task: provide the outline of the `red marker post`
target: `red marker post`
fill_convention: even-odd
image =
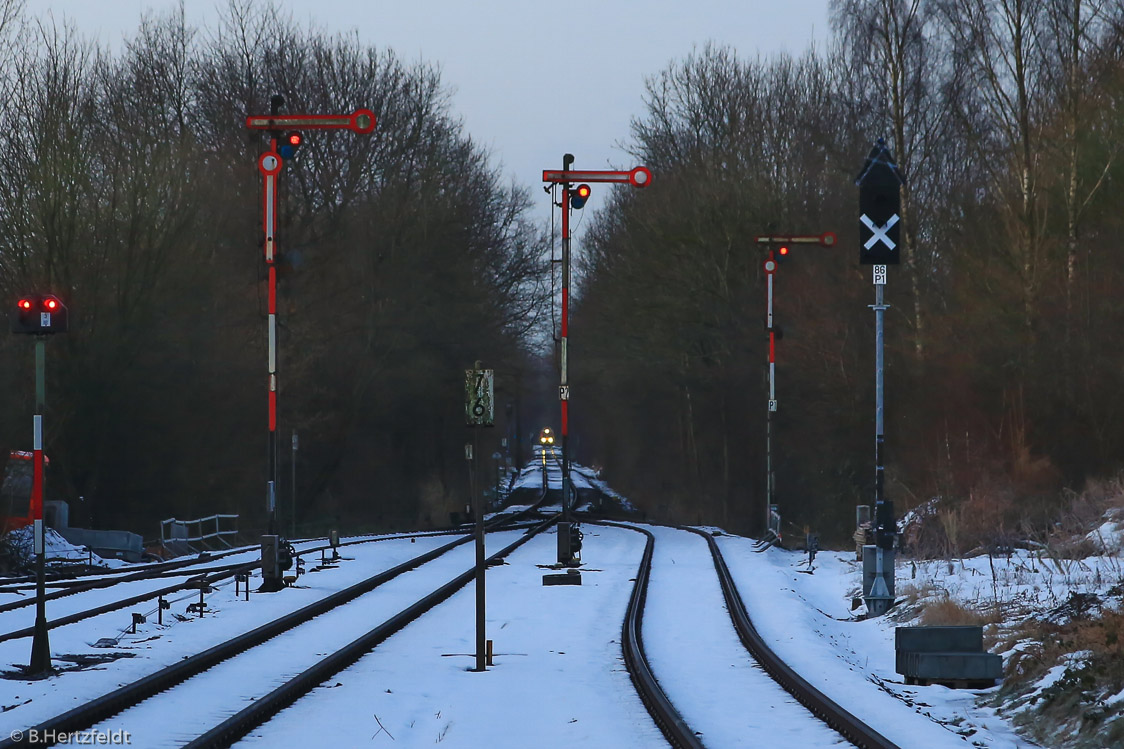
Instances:
[[[247,129],[269,132],[270,136],[270,149],[259,156],[258,167],[263,179],[263,217],[264,253],[268,271],[268,434],[268,451],[267,506],[269,517],[269,534],[274,535],[276,527],[276,491],[279,486],[277,440],[277,395],[278,391],[277,348],[276,236],[278,203],[277,192],[277,181],[287,153],[291,156],[303,141],[302,130],[347,130],[363,135],[373,132],[377,119],[371,110],[360,108],[349,114],[305,114],[279,115],[278,110],[284,103],[283,97],[274,96],[271,101],[271,115],[250,115],[245,120]],[[281,132],[286,130],[293,130],[284,137]]]
[[[778,267],[778,255],[784,257],[790,254],[792,245],[817,245],[828,247],[836,245],[837,237],[832,231],[817,235],[764,235],[755,237],[755,243],[768,245],[769,253],[763,267],[766,278],[766,295],[767,305],[766,328],[769,340],[768,351],[768,385],[769,389],[766,420],[766,515],[765,538],[771,533],[777,541],[781,538],[780,520],[775,501],[775,480],[772,461],[772,417],[778,407],[775,388],[776,344],[779,329],[774,323],[773,303],[774,295],[774,276]]]
[[[559,523],[558,540],[558,564],[575,564],[575,558],[571,543],[570,496],[571,491],[570,468],[570,457],[568,449],[568,406],[570,398],[570,386],[568,380],[568,328],[570,261],[570,242],[569,219],[572,199],[577,198],[583,205],[590,192],[587,184],[580,184],[576,189],[572,185],[576,183],[604,183],[629,184],[637,188],[643,188],[651,184],[652,176],[651,171],[642,165],[627,171],[605,170],[570,170],[574,157],[570,154],[564,154],[562,170],[543,170],[542,182],[562,186],[562,260],[561,377],[559,391],[561,408],[562,484],[563,521]]]

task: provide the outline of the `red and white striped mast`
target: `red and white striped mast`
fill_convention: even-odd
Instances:
[[[271,100],[271,112],[269,116],[248,116],[245,122],[250,130],[264,130],[270,133],[270,149],[259,156],[258,166],[263,178],[263,246],[268,275],[267,307],[268,311],[267,335],[268,339],[267,365],[268,413],[268,446],[267,503],[270,536],[276,532],[276,496],[279,483],[277,429],[278,371],[277,290],[276,259],[277,255],[278,176],[284,161],[278,149],[278,140],[282,130],[297,128],[301,130],[349,130],[361,134],[369,134],[375,129],[376,119],[370,109],[359,109],[350,114],[328,115],[279,115],[278,110],[285,103],[282,96],[274,96]],[[297,137],[289,145],[294,149],[301,144],[300,132],[292,132],[289,137]]]
[[[769,254],[763,266],[766,277],[766,297],[767,305],[766,328],[768,336],[768,396],[766,421],[766,511],[764,537],[768,538],[770,530],[778,540],[781,535],[778,515],[774,518],[776,511],[775,488],[775,475],[772,458],[772,418],[778,407],[775,385],[776,349],[779,329],[774,323],[774,278],[778,265],[777,254],[785,258],[790,252],[789,244],[816,244],[828,247],[833,246],[837,239],[835,233],[827,232],[821,235],[771,236],[756,236],[755,243],[767,245]]]
[[[543,170],[543,182],[562,186],[562,274],[560,376],[559,394],[561,410],[562,480],[562,497],[563,519],[559,524],[558,541],[558,564],[570,564],[575,561],[570,541],[571,527],[571,487],[570,454],[568,447],[570,386],[568,379],[568,328],[571,243],[569,217],[573,199],[578,199],[583,203],[590,193],[588,185],[582,184],[573,192],[572,183],[626,183],[639,188],[646,187],[651,181],[651,172],[645,167],[637,167],[628,171],[596,170],[590,171],[570,170],[575,156],[566,153],[563,158],[563,169],[559,171]]]
[[[276,268],[277,178],[282,162],[277,152],[277,137],[271,137],[269,151],[261,155],[258,164],[263,176],[263,221],[265,262],[267,266],[267,309],[268,321],[267,325],[268,351],[267,356],[268,430],[267,508],[269,516],[269,535],[276,533],[276,493],[278,481],[277,428],[277,393],[278,389],[277,350]]]

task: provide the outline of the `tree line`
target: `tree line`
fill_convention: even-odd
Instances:
[[[50,459],[48,498],[69,500],[72,525],[127,528],[154,536],[158,519],[237,511],[246,530],[264,525],[266,466],[266,292],[259,157],[269,140],[245,127],[246,115],[268,113],[272,94],[283,94],[286,112],[349,112],[361,106],[374,110],[378,124],[372,135],[310,133],[280,177],[279,326],[281,512],[289,512],[289,434],[299,432],[297,521],[310,532],[326,524],[414,525],[442,523],[465,502],[463,371],[479,358],[499,372],[500,421],[534,362],[528,333],[548,306],[548,235],[527,218],[528,192],[505,181],[488,152],[465,133],[436,64],[403,62],[393,51],[363,45],[355,34],[333,34],[297,24],[271,4],[229,0],[212,26],[197,29],[186,22],[183,4],[167,13],[146,15],[118,54],[96,46],[72,28],[28,16],[18,0],[0,2],[0,125],[6,135],[0,161],[0,298],[13,305],[20,294],[50,290],[70,307],[70,332],[47,343],[46,451]],[[0,433],[9,449],[30,449],[33,396],[33,349],[25,336],[0,336]]]
[[[765,514],[766,361],[764,251],[752,242],[755,234],[838,232],[836,248],[795,247],[776,275],[778,410],[773,421],[777,498],[789,535],[808,526],[841,540],[854,528],[854,505],[873,501],[874,299],[870,269],[859,266],[857,174],[875,138],[884,138],[905,177],[901,211],[902,264],[891,268],[888,282],[886,404],[887,496],[904,508],[938,497],[961,510],[982,537],[1047,524],[1066,489],[1119,469],[1124,451],[1124,315],[1118,302],[1124,283],[1119,203],[1124,196],[1124,161],[1119,157],[1124,97],[1124,7],[1111,0],[832,0],[832,40],[826,49],[762,59],[714,43],[700,47],[646,80],[645,111],[634,118],[628,154],[654,172],[653,186],[642,192],[617,192],[581,240],[585,252],[571,340],[576,430],[615,484],[658,517],[721,523],[734,530],[760,530]]]

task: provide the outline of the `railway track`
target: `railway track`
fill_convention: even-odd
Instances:
[[[82,611],[48,619],[48,629],[54,629],[117,610],[181,592],[210,586],[244,572],[251,572],[261,567],[260,560],[199,570],[193,575],[175,583],[96,606]],[[138,575],[104,581],[91,581],[78,587],[58,590],[46,595],[45,600],[50,601],[88,591],[102,589],[123,583],[155,579],[167,576],[178,576],[176,571],[162,570],[144,570]],[[322,545],[299,551],[298,557],[329,549],[403,538],[418,538],[465,533],[470,531],[439,531],[414,534],[403,534],[343,542],[337,547]],[[33,625],[0,633],[0,643],[10,640],[31,637],[35,631]],[[27,599],[0,606],[0,613],[33,605],[36,597],[32,596]],[[236,553],[247,553],[243,548]]]
[[[18,742],[10,737],[0,742],[0,747],[32,746],[31,736],[59,735],[88,729],[264,643],[341,607],[399,576],[412,571],[473,540],[472,535],[466,535],[240,635],[180,661],[27,729]],[[256,708],[237,721],[228,720],[210,733],[221,738],[198,738],[192,746],[224,746],[236,739],[221,739],[242,731],[241,735],[264,722],[259,704],[276,706],[271,715],[319,683],[307,680],[327,669],[345,667],[394,632],[447,598],[473,578],[475,569],[471,567],[453,580],[301,674],[262,700],[255,700],[250,708]],[[490,560],[499,560],[556,521],[552,518],[534,526],[517,541],[493,555]],[[489,532],[499,530],[533,512],[542,502],[541,498],[537,504],[512,516],[492,519]]]
[[[899,749],[896,745],[873,728],[834,702],[797,673],[772,651],[754,628],[718,545],[711,534],[694,528],[677,526],[705,538],[710,549],[728,611],[740,639],[750,653],[773,679],[811,712],[858,747],[865,749]]]
[[[102,570],[64,575],[47,575],[46,586],[57,589],[48,594],[47,601],[68,595],[112,586],[119,583],[189,574],[209,574],[218,568],[203,568],[196,570],[185,570],[185,568],[217,561],[233,555],[257,553],[258,547],[250,546],[210,553],[196,557],[137,567]],[[393,538],[418,538],[436,535],[449,535],[465,532],[462,528],[437,531],[398,534],[340,542],[339,547],[370,543]],[[19,578],[6,580],[7,587],[0,588],[0,594],[35,592],[34,579]],[[0,614],[34,604],[34,597],[0,603]],[[300,556],[334,548],[329,543],[298,550]],[[97,576],[95,580],[86,580],[80,578]],[[293,543],[306,543],[309,541],[294,541]]]
[[[691,532],[706,539],[728,612],[740,640],[750,654],[772,679],[815,716],[856,746],[866,749],[898,749],[897,745],[887,739],[870,726],[845,710],[799,675],[772,651],[754,628],[718,545],[709,533],[685,526],[672,526],[680,530]],[[587,521],[595,524],[622,528],[645,534],[647,541],[623,624],[622,647],[625,662],[634,685],[651,716],[672,746],[683,748],[700,748],[704,745],[664,692],[652,670],[644,653],[641,624],[652,562],[655,539],[651,532],[633,525],[608,521]]]
[[[360,659],[388,638],[447,599],[474,579],[475,571],[474,565],[442,586],[287,681],[266,695],[253,701],[246,707],[220,724],[185,745],[189,749],[199,749],[228,746],[264,724],[279,712]],[[487,558],[489,565],[499,561],[557,521],[557,516],[552,516],[529,530],[517,540]]]
[[[644,529],[622,524],[605,522],[599,523],[636,531],[646,535],[646,543],[622,626],[622,649],[626,666],[631,679],[650,714],[671,745],[680,749],[702,749],[703,745],[694,732],[678,712],[659,684],[648,662],[643,646],[641,625],[651,568],[655,539],[652,533]]]

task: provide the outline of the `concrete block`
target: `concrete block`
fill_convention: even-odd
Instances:
[[[898,627],[895,631],[895,649],[900,652],[904,651],[920,653],[950,652],[983,653],[983,638],[981,626],[925,626],[921,627]]]
[[[946,682],[993,682],[1002,677],[1002,659],[999,655],[984,653],[899,652],[897,656],[897,672],[910,679],[925,682],[933,681]]]

